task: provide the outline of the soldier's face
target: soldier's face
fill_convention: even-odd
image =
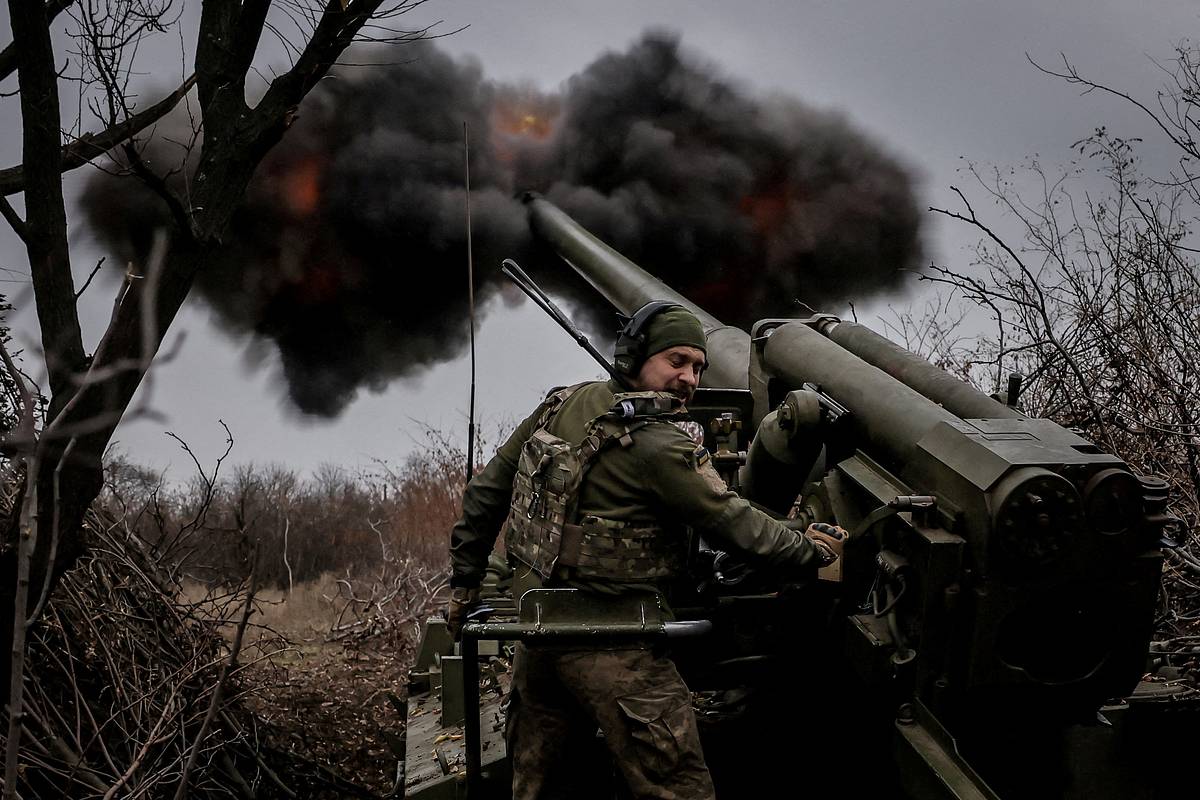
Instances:
[[[642,366],[635,380],[639,391],[664,391],[673,394],[686,402],[690,401],[699,382],[706,360],[704,352],[695,347],[680,345],[659,352],[649,357]]]

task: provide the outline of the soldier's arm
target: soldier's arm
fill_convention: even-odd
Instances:
[[[704,453],[682,432],[665,427],[656,433],[652,448],[647,448],[643,459],[645,482],[667,513],[698,531],[713,545],[779,568],[792,568],[819,564],[820,558],[813,543],[805,535],[791,530],[727,488]]]
[[[472,478],[464,492],[462,503],[463,513],[451,532],[450,554],[452,569],[451,586],[455,588],[471,588],[478,587],[486,570],[487,562],[511,505],[512,485],[523,444],[533,433],[544,406],[540,406],[519,425],[484,468]]]

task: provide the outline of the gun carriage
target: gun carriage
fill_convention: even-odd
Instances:
[[[531,194],[526,200],[532,231],[623,314],[653,299],[669,299],[692,310],[706,327],[710,365],[689,411],[704,426],[706,445],[727,482],[755,504],[783,518],[837,523],[851,532],[843,559],[814,581],[792,586],[697,543],[693,580],[672,598],[675,620],[642,604],[597,627],[572,622],[571,599],[542,590],[519,606],[497,594],[494,620],[468,624],[458,657],[432,620],[413,679],[418,702],[440,678],[444,699],[442,722],[466,721],[464,772],[409,782],[408,797],[460,796],[470,783],[475,796],[504,796],[506,776],[494,697],[477,717],[480,652],[501,653],[497,641],[562,636],[669,638],[693,690],[719,794],[755,797],[806,758],[846,790],[945,798],[1154,797],[1154,784],[1135,768],[1128,740],[1140,729],[1127,701],[1144,675],[1158,592],[1167,491],[1163,480],[1134,474],[1124,462],[1075,432],[1018,410],[1019,379],[1014,377],[1005,398],[986,395],[861,325],[807,310],[797,319],[761,319],[749,332],[723,323],[601,242],[548,201]]]

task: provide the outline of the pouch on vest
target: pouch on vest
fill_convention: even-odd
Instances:
[[[577,448],[546,429],[563,400],[558,400],[523,447],[513,485],[512,505],[506,537],[506,550],[546,580],[558,570],[569,568],[572,576],[620,581],[658,580],[678,574],[686,557],[686,546],[661,525],[630,524],[590,516],[578,524],[576,519],[579,488],[590,461],[609,445],[632,446],[635,431],[655,421],[654,416],[674,416],[682,406],[678,399],[662,393],[617,394],[610,411],[590,422],[585,440]],[[554,395],[570,395],[575,386]]]
[[[582,475],[582,466],[577,449],[543,428],[536,431],[523,446],[513,485],[512,505],[506,545],[508,551],[530,567],[544,579],[551,576],[561,548],[563,527],[574,515],[574,502]]]

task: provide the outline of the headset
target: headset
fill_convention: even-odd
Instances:
[[[647,344],[645,331],[652,319],[659,314],[674,308],[684,308],[678,302],[655,300],[647,303],[638,309],[629,317],[618,315],[624,322],[614,348],[614,369],[622,375],[631,378],[636,376],[648,355],[645,351]]]

